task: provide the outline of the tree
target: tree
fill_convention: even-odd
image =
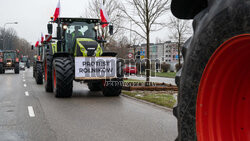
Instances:
[[[150,72],[150,54],[149,50],[150,38],[150,33],[154,31],[157,31],[163,28],[165,24],[163,23],[165,22],[160,21],[161,17],[166,14],[166,13],[169,9],[168,0],[126,0],[121,10],[123,12],[122,16],[128,20],[128,21],[133,23],[136,27],[133,29],[127,27],[123,27],[124,29],[129,30],[137,34],[141,37],[146,40],[147,46],[146,53],[147,51],[147,62],[146,69],[147,67],[146,76],[146,81],[149,82],[150,80],[150,76],[149,78]]]
[[[116,40],[112,40],[106,45],[108,46],[107,49],[109,51],[115,52],[117,53],[117,57],[119,58],[126,59],[128,58],[129,48],[130,47],[128,39],[126,36],[122,36],[122,37]]]
[[[181,20],[174,17],[170,17],[170,21],[168,25],[169,29],[172,31],[172,35],[171,38],[173,38],[176,42],[177,40],[178,48],[178,59],[179,65],[181,65],[180,54],[180,49],[182,44],[187,38],[186,34],[187,35],[188,35],[192,34],[190,33],[191,29],[190,25],[190,21],[185,20]]]
[[[20,51],[20,55],[28,55],[32,60],[33,58],[34,54],[34,50],[33,52],[30,47],[31,47],[30,43],[26,40],[19,37],[17,35],[15,30],[11,28],[7,29],[6,30],[0,27],[0,49],[3,50],[14,50],[18,49]]]
[[[107,27],[99,29],[99,34],[103,36],[104,40],[112,40],[118,36],[120,35],[118,34],[121,30],[121,26],[122,20],[120,14],[120,7],[121,7],[119,2],[116,1],[118,0],[103,0],[103,4],[108,15],[110,20],[110,23],[114,25],[114,33],[111,37],[108,32],[108,28]],[[94,18],[99,18],[100,20],[100,0],[91,0],[89,3],[89,9],[87,10],[86,11],[85,17]]]

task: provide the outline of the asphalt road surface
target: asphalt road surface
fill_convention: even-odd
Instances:
[[[121,96],[110,98],[102,96],[100,92],[95,93],[89,92],[88,88],[84,85],[79,83],[74,83],[74,93],[72,98],[66,99],[56,99],[53,93],[46,93],[43,85],[36,85],[35,81],[32,77],[32,69],[30,69],[17,75],[10,71],[0,75],[0,140],[3,141],[83,141],[173,141],[177,134],[176,119],[173,117],[171,112]]]

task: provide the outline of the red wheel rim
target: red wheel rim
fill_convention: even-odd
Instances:
[[[54,86],[55,89],[56,87],[56,72],[54,68],[53,72],[53,76],[54,80],[53,78],[54,82],[53,80]]]
[[[47,62],[45,60],[45,67],[44,65],[45,75],[45,81],[47,81]]]
[[[200,84],[197,98],[196,117],[197,139],[200,141],[217,141],[221,140],[226,141],[245,141],[250,140],[250,91],[249,87],[250,81],[250,34],[243,34],[238,36],[237,36],[230,39],[221,45],[212,56],[209,61],[203,73]]]

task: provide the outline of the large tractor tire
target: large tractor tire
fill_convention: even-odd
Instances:
[[[15,63],[15,67],[14,70],[15,74],[19,74],[19,63]]]
[[[174,108],[174,114],[178,120],[178,141],[201,141],[222,140],[229,141],[233,140],[242,141],[250,140],[249,131],[250,133],[250,89],[248,88],[250,83],[250,33],[250,7],[250,3],[246,0],[208,0],[208,7],[195,16],[193,23],[194,32],[193,36],[186,44],[184,48],[184,63],[180,77],[177,76],[177,83],[179,88],[178,101],[177,107]]]
[[[35,63],[37,64],[36,67],[36,83],[39,84],[43,84],[43,72],[42,63]]]
[[[53,83],[52,76],[53,78],[52,70],[53,60],[53,56],[51,48],[49,49],[47,49],[45,54],[44,67],[44,76],[45,88],[46,92],[53,92]]]
[[[101,91],[102,89],[102,83],[100,82],[90,82],[87,84],[90,91]]]
[[[103,83],[103,87],[102,92],[103,90],[103,95],[107,97],[112,97],[119,96],[121,94],[123,79],[121,78],[115,78],[117,79],[105,80]]]
[[[3,70],[3,65],[4,64],[0,63],[0,74],[1,74],[5,73],[3,72],[4,68]]]
[[[33,69],[33,78],[36,78],[36,69],[37,67],[35,63],[34,62]]]
[[[62,57],[54,59],[53,64],[53,84],[55,91],[56,95],[54,95],[58,98],[67,98],[72,96],[73,90],[73,79],[74,77],[72,61],[70,58],[65,57]]]

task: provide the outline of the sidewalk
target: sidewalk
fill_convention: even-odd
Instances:
[[[162,82],[174,85],[177,85],[175,83],[175,79],[173,78],[157,77],[150,77],[150,82],[157,82],[162,83]],[[127,77],[130,79],[142,80],[146,80],[146,77],[144,76],[138,77],[134,75]]]

